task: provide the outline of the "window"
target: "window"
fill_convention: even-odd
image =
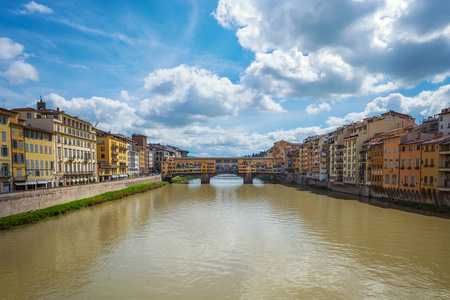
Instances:
[[[7,137],[6,139],[6,132],[2,132],[2,141],[6,141]]]
[[[385,179],[385,184],[389,184],[389,174],[386,174]]]
[[[393,174],[392,179],[392,184],[397,184],[397,175],[395,174]]]
[[[433,167],[434,165],[434,160],[435,159],[431,158],[430,165],[430,167]]]
[[[426,175],[424,178],[424,184],[428,184],[428,178]]]
[[[408,162],[408,168],[412,168],[412,159],[409,159]]]
[[[408,185],[408,176],[405,176],[404,179],[404,185]]]
[[[44,150],[45,154],[48,154],[48,147],[46,146],[44,146]]]
[[[22,136],[22,130],[18,130],[19,136]]]
[[[43,154],[44,153],[43,150],[43,145],[40,145],[40,153]]]
[[[403,158],[401,161],[401,168],[405,168],[405,161]]]
[[[19,141],[19,149],[23,149],[23,141]]]
[[[49,146],[49,154],[52,154],[52,146]]]
[[[13,129],[12,132],[13,135],[16,135],[16,129]]]
[[[38,148],[38,144],[35,144],[35,153],[39,153]]]
[[[420,159],[418,159],[420,158],[416,159],[416,168],[419,168],[420,166]]]
[[[409,151],[412,151],[413,150],[413,146],[411,144],[409,147]]]
[[[414,186],[415,186],[415,176],[411,176],[411,184],[409,185]]]
[[[432,176],[430,176],[430,184],[432,185],[434,182],[434,177]]]
[[[8,147],[6,146],[2,146],[1,151],[1,155],[4,156],[8,156],[9,154]]]
[[[11,143],[13,149],[17,149],[18,147],[18,141],[16,140],[12,140]]]

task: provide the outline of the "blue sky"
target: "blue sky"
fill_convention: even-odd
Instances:
[[[136,133],[146,134],[151,142],[170,143],[190,150],[192,155],[243,155],[269,148],[279,138],[299,143],[308,135],[327,132],[338,126],[392,109],[421,119],[437,113],[450,105],[450,7],[449,1],[401,0],[271,1],[267,0],[167,1],[19,1],[3,0],[0,11],[0,100],[4,99],[6,108],[34,105],[40,94],[52,108],[58,107],[98,125],[101,129],[129,135]]]

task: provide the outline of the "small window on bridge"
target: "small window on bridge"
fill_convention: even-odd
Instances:
[[[216,160],[216,163],[222,163],[222,160]]]
[[[238,163],[238,160],[231,160],[231,163]]]
[[[230,160],[224,160],[224,163],[230,163]]]

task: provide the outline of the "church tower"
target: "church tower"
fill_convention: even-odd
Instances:
[[[37,110],[46,110],[46,104],[44,101],[43,103],[42,96],[40,96],[40,101],[37,102]]]

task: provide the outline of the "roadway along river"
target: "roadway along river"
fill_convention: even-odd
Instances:
[[[450,220],[376,207],[360,202],[349,196],[302,190],[296,187],[256,183],[252,185],[239,184],[243,179],[227,176],[213,180],[209,186],[196,183],[178,184],[93,207],[0,233],[0,298],[5,299],[201,299],[367,299],[400,299],[450,298]]]

